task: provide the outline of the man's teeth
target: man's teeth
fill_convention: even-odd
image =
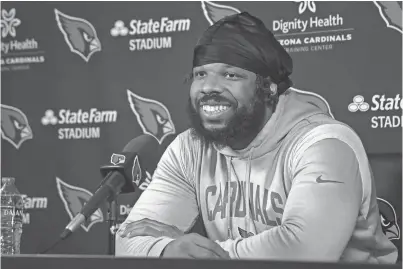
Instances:
[[[230,106],[220,105],[215,105],[213,106],[209,105],[203,105],[202,108],[205,112],[213,113],[217,113],[222,112],[228,109],[229,107]]]

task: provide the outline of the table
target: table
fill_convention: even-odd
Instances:
[[[223,260],[190,260],[168,259],[150,259],[127,257],[102,256],[92,255],[26,255],[4,256],[1,257],[1,264],[3,269],[93,269],[123,269],[127,268],[138,269],[154,269],[163,268],[188,269],[192,268],[199,269],[285,269],[364,269],[378,269],[382,268],[389,269],[401,268],[401,265],[380,265],[358,264],[328,263],[311,263],[293,262],[271,261]]]

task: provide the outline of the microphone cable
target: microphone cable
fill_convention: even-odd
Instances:
[[[45,254],[56,246],[62,241],[63,241],[63,238],[59,238],[55,243],[43,251],[38,254]]]

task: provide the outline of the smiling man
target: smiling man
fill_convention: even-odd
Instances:
[[[259,259],[366,262],[371,263],[395,263],[398,251],[382,232],[373,178],[364,148],[359,138],[351,128],[333,119],[326,102],[318,97],[293,88],[289,76],[292,71],[292,59],[260,20],[245,12],[224,18],[206,30],[194,50],[192,81],[188,107],[192,128],[180,134],[165,151],[154,173],[152,181],[137,202],[119,231],[117,239],[117,255],[188,258]],[[200,216],[208,237],[188,233]]]

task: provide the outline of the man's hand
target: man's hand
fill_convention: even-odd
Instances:
[[[185,235],[181,230],[174,226],[169,225],[153,220],[147,219],[144,219],[119,227],[118,235],[124,238],[131,238],[137,236],[150,236],[157,237],[166,236],[175,239],[175,240],[171,242],[165,247],[162,257],[167,258],[185,258],[226,259],[230,259],[229,254],[216,243],[204,237],[194,233]]]
[[[128,237],[126,238],[131,238],[137,236],[150,236],[157,237],[166,236],[172,238],[177,238],[185,234],[176,227],[169,225],[154,220],[146,219],[148,218],[133,222],[119,228],[118,234],[123,238]]]
[[[204,237],[194,233],[182,236],[171,242],[164,249],[162,257],[167,258],[186,258],[201,259],[199,258],[208,259],[230,259],[229,253],[223,249],[216,243]]]

